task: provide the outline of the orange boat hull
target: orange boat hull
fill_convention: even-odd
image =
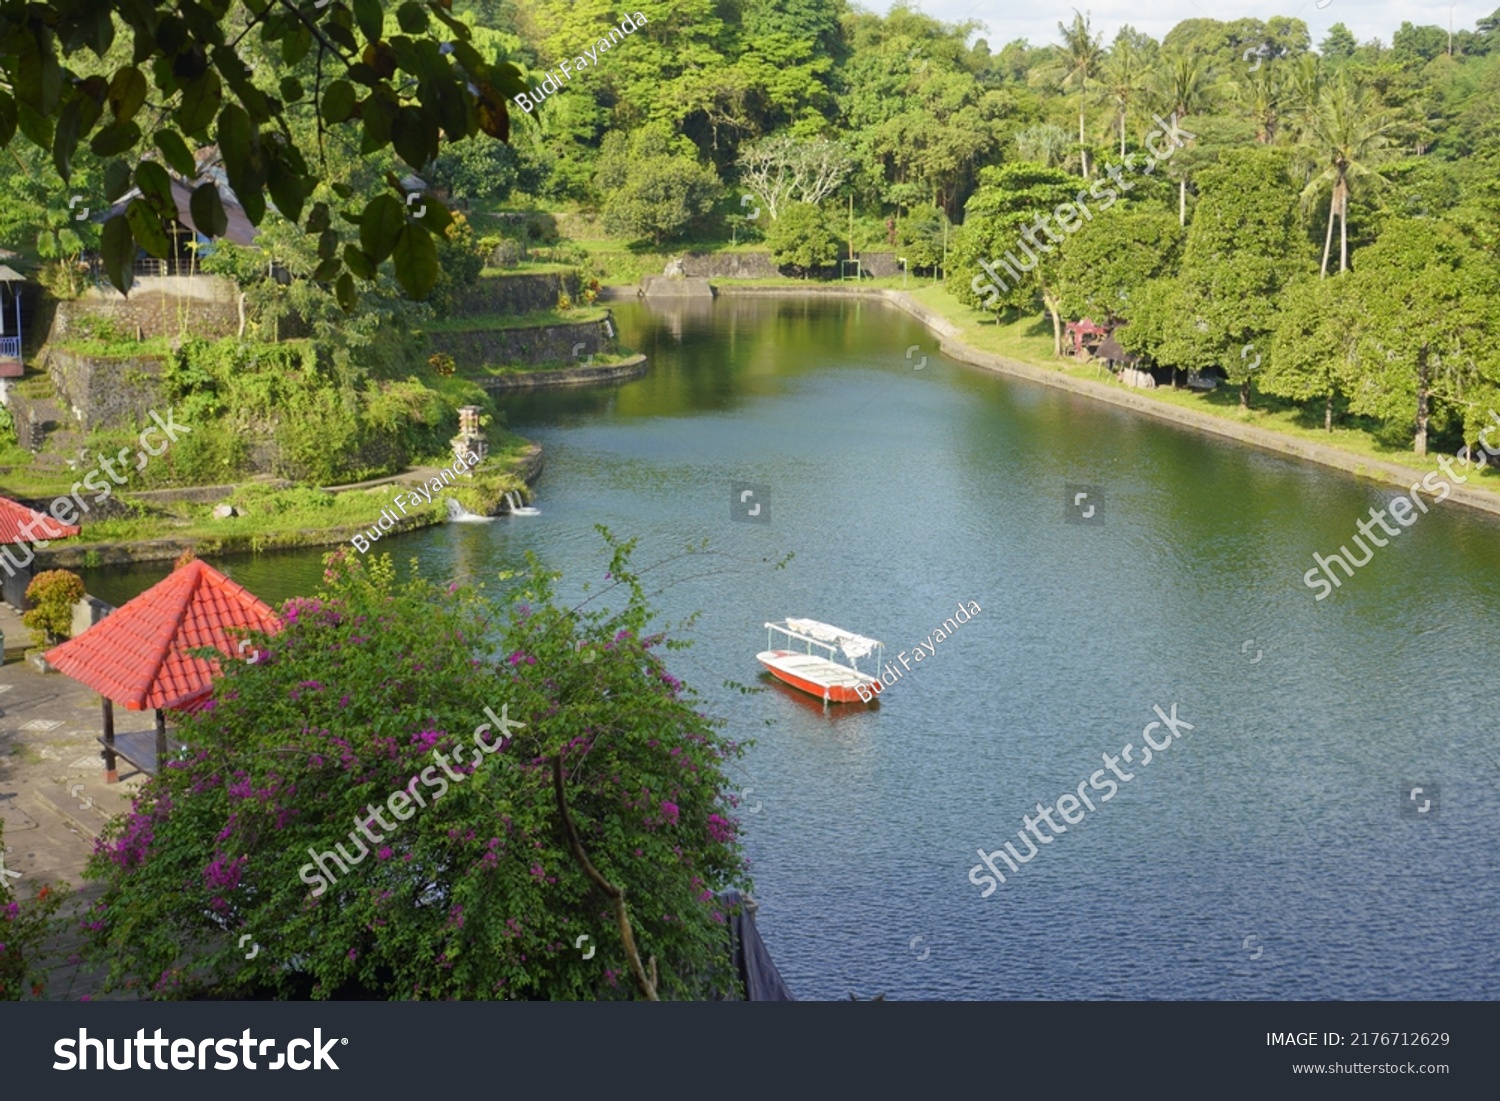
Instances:
[[[779,667],[772,662],[760,659],[763,666],[776,678],[787,684],[819,699],[837,703],[870,702],[880,691],[882,686],[878,680],[872,680],[864,685],[867,696],[863,698],[854,687],[842,685],[825,685],[801,676],[790,670]]]

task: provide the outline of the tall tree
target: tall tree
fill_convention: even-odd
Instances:
[[[1164,113],[1170,113],[1180,122],[1208,108],[1216,91],[1212,76],[1205,62],[1197,54],[1183,51],[1161,53],[1150,84],[1158,105]],[[1179,175],[1179,225],[1186,225],[1186,206],[1187,174]]]
[[[1074,20],[1069,24],[1057,23],[1062,42],[1053,46],[1053,55],[1049,62],[1031,71],[1035,81],[1054,83],[1063,88],[1076,88],[1078,93],[1078,141],[1082,151],[1082,174],[1086,180],[1089,174],[1086,146],[1086,111],[1089,95],[1089,83],[1098,73],[1104,58],[1102,33],[1093,32],[1089,19],[1075,10]]]
[[[1234,95],[1240,107],[1256,127],[1256,140],[1262,144],[1272,144],[1277,134],[1286,92],[1281,62],[1264,59],[1257,67],[1234,82]]]
[[[1176,323],[1154,327],[1163,334],[1159,343],[1146,349],[1159,362],[1198,371],[1217,364],[1240,389],[1240,407],[1248,408],[1255,353],[1266,347],[1275,324],[1278,297],[1284,284],[1307,267],[1296,231],[1296,189],[1289,176],[1289,156],[1285,150],[1253,146],[1227,151],[1217,164],[1202,169],[1203,192],[1184,246],[1182,266],[1164,305]]]
[[[1357,42],[1352,32],[1341,21],[1332,25],[1319,47],[1320,54],[1326,60],[1336,64],[1351,58],[1357,48]]]
[[[1351,399],[1351,409],[1410,427],[1415,454],[1425,456],[1434,416],[1462,418],[1471,393],[1494,391],[1500,382],[1500,274],[1491,258],[1468,242],[1457,229],[1425,219],[1396,219],[1388,224],[1376,243],[1360,251],[1350,277],[1356,309],[1350,312],[1360,319],[1358,346],[1359,382]]]
[[[1136,44],[1134,37],[1126,32],[1131,28],[1125,27],[1118,34],[1101,68],[1100,81],[1106,98],[1113,108],[1118,128],[1120,157],[1125,158],[1127,125],[1132,115],[1138,108],[1148,88],[1149,58]]]
[[[1069,237],[1063,247],[1062,261],[1057,271],[1057,288],[1062,310],[1069,317],[1086,317],[1101,321],[1131,318],[1136,292],[1152,280],[1175,273],[1179,263],[1185,234],[1169,212],[1127,208],[1098,219],[1098,223]]]
[[[1321,267],[1323,276],[1327,276],[1335,217],[1340,225],[1340,272],[1348,271],[1348,204],[1353,180],[1368,176],[1379,177],[1374,168],[1391,155],[1388,136],[1396,124],[1384,111],[1371,90],[1354,82],[1346,72],[1341,72],[1335,81],[1324,89],[1307,135],[1310,154],[1323,168],[1304,189],[1304,200],[1308,201],[1326,187],[1330,190],[1328,221]]]
[[[980,175],[981,185],[966,203],[964,222],[951,248],[947,287],[961,302],[978,308],[997,309],[1006,305],[1031,310],[1040,300],[1054,325],[1054,354],[1062,355],[1062,324],[1057,279],[1064,237],[1083,228],[1083,215],[1078,208],[1080,199],[1091,204],[1105,192],[1086,200],[1078,178],[1058,169],[1022,162],[984,168]],[[1089,210],[1089,218],[1115,200],[1111,198]],[[1105,182],[1102,178],[1094,186],[1099,189]]]
[[[1264,392],[1299,401],[1322,400],[1325,432],[1332,432],[1336,397],[1347,394],[1354,384],[1358,325],[1349,280],[1326,281],[1308,276],[1298,277],[1287,287],[1258,382]]]

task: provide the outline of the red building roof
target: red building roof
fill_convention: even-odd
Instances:
[[[49,515],[39,512],[8,498],[0,497],[0,545],[48,541],[77,535],[81,532],[79,526],[64,524]],[[32,534],[28,537],[22,530],[23,525],[29,525]]]
[[[282,625],[270,607],[206,563],[194,559],[81,634],[51,650],[44,656],[54,667],[130,710],[176,707],[211,687],[219,663],[188,656],[191,649],[212,645],[230,657],[238,655],[238,641],[228,631],[238,627],[275,633]]]

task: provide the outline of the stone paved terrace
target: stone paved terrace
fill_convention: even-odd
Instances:
[[[0,667],[0,815],[4,820],[4,868],[21,876],[6,876],[13,892],[34,891],[46,883],[61,882],[76,888],[82,885],[81,873],[97,836],[109,818],[125,811],[145,777],[121,760],[119,784],[106,785],[98,738],[103,731],[99,696],[62,673],[41,674],[24,661],[12,660]],[[96,997],[99,978],[65,962],[76,938],[68,937],[60,946],[47,991],[50,998],[75,1000],[86,992]],[[115,709],[118,732],[151,728],[153,714]],[[98,896],[98,884],[90,884],[81,891],[84,902]]]

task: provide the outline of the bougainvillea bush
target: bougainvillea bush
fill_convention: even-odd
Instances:
[[[715,893],[746,881],[724,766],[741,751],[694,705],[694,694],[665,669],[661,652],[669,646],[628,563],[632,548],[601,530],[612,551],[605,589],[573,609],[557,601],[554,575],[534,562],[499,601],[479,589],[416,580],[397,584],[389,560],[328,555],[324,592],[283,604],[281,633],[253,637],[243,662],[229,662],[208,709],[183,726],[187,752],[141,789],[132,811],[102,836],[88,872],[107,888],[87,923],[94,958],[111,965],[110,985],[133,984],[160,997],[213,996],[578,999],[641,997],[652,957],[662,999],[734,995],[726,917]],[[643,969],[630,967],[618,905],[586,870],[566,833],[552,769],[559,758],[566,805],[584,858],[611,888],[619,888]],[[594,607],[616,595],[623,608]]]

